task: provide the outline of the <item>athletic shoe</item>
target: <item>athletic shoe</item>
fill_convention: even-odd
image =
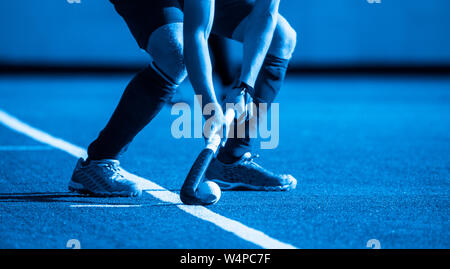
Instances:
[[[222,190],[243,189],[267,191],[288,191],[296,188],[297,181],[292,175],[278,175],[271,172],[254,162],[254,158],[258,157],[258,155],[253,155],[249,152],[247,152],[237,162],[230,164],[224,164],[215,158],[211,163],[205,175],[207,179],[214,181],[220,186]]]
[[[112,160],[108,159],[102,160],[92,160],[87,163],[81,158],[78,161],[69,184],[69,190],[83,194],[88,194],[97,196],[108,197],[118,196],[127,197],[136,197],[141,195],[142,191],[136,183],[125,177],[122,169],[118,160]]]

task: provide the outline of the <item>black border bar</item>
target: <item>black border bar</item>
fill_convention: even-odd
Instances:
[[[172,249],[138,250],[93,250],[83,249],[79,250],[67,249],[61,250],[0,250],[0,258],[4,263],[10,259],[15,265],[32,262],[49,264],[53,263],[57,265],[66,266],[93,264],[98,263],[103,266],[106,262],[113,264],[128,263],[131,268],[135,263],[144,268],[161,268],[157,265],[179,268],[189,267],[198,268],[250,267],[259,268],[286,268],[279,266],[287,264],[287,268],[316,267],[322,264],[354,264],[364,267],[377,264],[385,265],[393,259],[397,259],[404,269],[406,265],[416,265],[423,260],[434,263],[442,259],[448,263],[449,250],[399,250],[373,249],[351,250],[271,250],[239,249],[201,249],[189,250],[185,249],[177,250]],[[188,254],[192,262],[192,257],[214,256],[214,261],[210,265],[205,262],[200,263],[182,262],[183,256],[188,258]],[[240,256],[239,263],[235,257],[233,263],[224,260],[224,255]]]

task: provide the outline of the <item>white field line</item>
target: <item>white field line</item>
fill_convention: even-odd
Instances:
[[[134,179],[143,189],[147,189],[147,193],[164,202],[176,205],[181,210],[193,216],[216,225],[222,229],[231,233],[242,239],[252,243],[263,248],[272,249],[296,249],[293,245],[285,243],[271,237],[260,231],[247,226],[237,221],[228,218],[214,212],[202,206],[192,206],[182,204],[179,195],[166,189],[151,181],[125,171],[129,177]],[[34,139],[35,140],[66,152],[73,156],[78,158],[87,156],[86,150],[61,139],[52,136],[25,123],[12,116],[0,109],[0,123],[13,130]]]
[[[0,147],[0,151],[37,151],[54,150],[54,148],[46,145],[13,145],[7,146],[9,145],[1,145]]]
[[[29,125],[13,117],[0,109],[0,122],[11,129],[15,131],[23,134],[33,139],[42,143],[46,144],[64,151],[76,157],[87,157],[87,152],[83,148],[76,146],[61,139],[56,138]]]
[[[136,207],[140,207],[143,205],[134,204],[130,205],[120,204],[115,205],[111,204],[78,204],[74,205],[70,205],[70,207],[75,208],[82,208],[86,207],[89,208],[93,207],[106,208],[123,208]]]

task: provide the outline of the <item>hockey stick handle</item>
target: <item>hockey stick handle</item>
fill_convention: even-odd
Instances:
[[[207,145],[200,153],[191,168],[184,182],[180,192],[180,197],[183,203],[187,204],[196,205],[204,205],[209,204],[205,201],[201,201],[195,194],[199,184],[203,178],[206,171],[215,154],[220,146],[221,138],[219,133],[215,133],[208,141]],[[235,115],[235,110],[231,108],[226,111],[225,116],[227,127],[229,127],[234,119]]]
[[[217,133],[212,134],[210,138],[209,138],[206,147],[205,145],[205,149],[211,149],[215,155],[221,143],[222,137],[221,139],[220,133],[216,132]],[[232,123],[235,117],[235,112],[233,108],[228,108],[230,109],[227,109],[224,116],[226,116],[225,117],[227,128],[228,129]]]

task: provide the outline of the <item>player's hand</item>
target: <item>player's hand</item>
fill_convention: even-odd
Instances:
[[[216,102],[215,103],[211,103],[212,107],[212,115],[205,115],[205,119],[206,119],[203,131],[204,135],[207,140],[207,143],[214,142],[214,140],[218,139],[217,134],[221,138],[220,141],[223,147],[224,146],[228,137],[229,127],[227,124],[221,105]]]

